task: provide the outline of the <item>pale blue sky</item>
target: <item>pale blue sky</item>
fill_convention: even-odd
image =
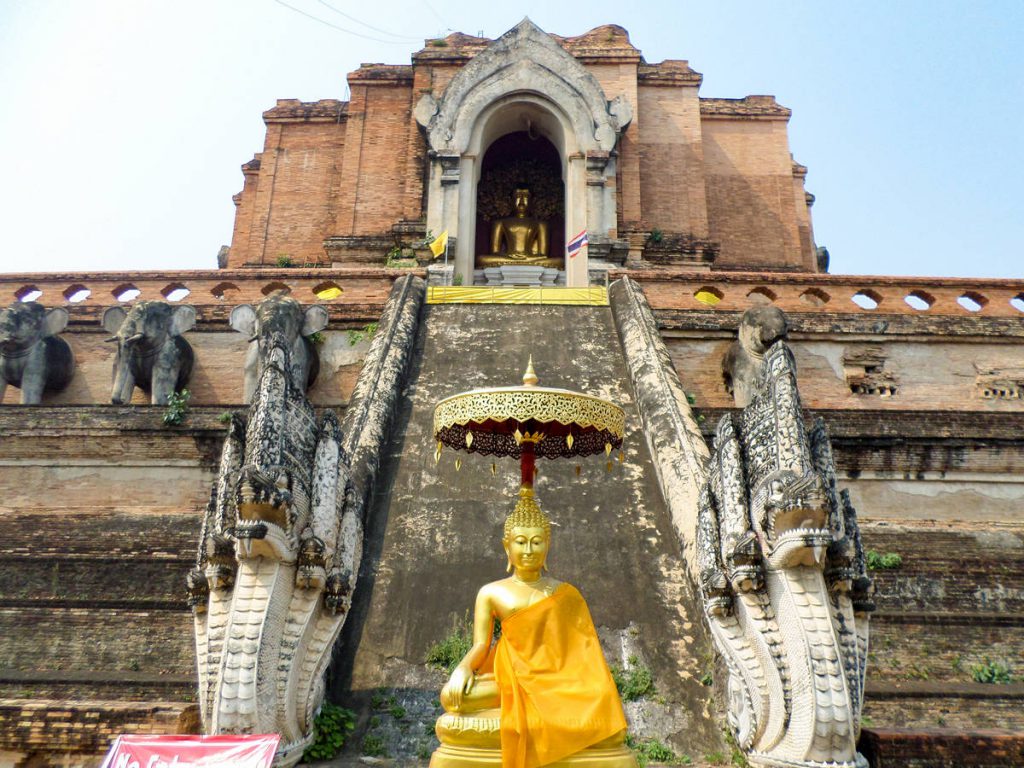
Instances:
[[[406,63],[424,39],[453,29],[496,37],[527,15],[547,31],[573,36],[605,22],[623,25],[649,61],[684,58],[705,77],[700,94],[720,98],[769,93],[793,111],[789,138],[795,159],[810,168],[806,187],[818,197],[813,212],[817,243],[830,248],[833,273],[1020,277],[1024,235],[1024,2],[711,2],[489,2],[453,0],[390,0],[356,3],[339,0],[95,0],[0,0],[0,151],[3,155],[0,195],[0,271],[213,268],[218,246],[229,243],[234,212],[231,196],[242,188],[240,165],[263,147],[262,112],[280,98],[347,98],[345,76],[362,62]],[[343,33],[286,8],[281,1],[343,28],[396,42],[385,45]],[[334,8],[391,34],[383,35],[342,16]]]

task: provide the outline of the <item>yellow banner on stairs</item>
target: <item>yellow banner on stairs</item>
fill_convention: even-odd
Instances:
[[[439,286],[430,286],[427,291],[427,304],[503,304],[609,306],[607,289],[602,286],[576,287]]]

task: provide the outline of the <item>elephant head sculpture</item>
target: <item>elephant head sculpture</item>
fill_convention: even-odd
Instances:
[[[775,306],[757,306],[746,310],[741,318],[738,330],[738,339],[733,343],[723,359],[722,367],[724,382],[728,391],[732,394],[737,407],[746,407],[752,400],[762,381],[762,365],[766,351],[775,343],[787,337],[789,325],[786,315]]]
[[[287,342],[290,359],[289,374],[292,386],[304,394],[313,383],[319,371],[319,357],[316,347],[307,337],[326,328],[328,321],[328,311],[322,306],[314,305],[304,309],[298,301],[280,293],[274,293],[257,305],[243,304],[235,307],[231,312],[229,322],[232,328],[246,335],[251,343],[245,364],[244,383],[244,401],[250,403],[270,352],[270,339],[276,334],[282,335]]]
[[[187,305],[174,306],[161,301],[139,301],[127,311],[119,306],[110,307],[103,313],[102,326],[113,335],[107,341],[117,343],[117,350],[113,370],[112,404],[121,404],[130,402],[135,385],[150,394],[152,405],[166,405],[171,394],[186,387],[192,371],[194,356],[192,348],[182,335],[195,325],[197,312],[194,307]]]
[[[67,310],[60,308],[45,309],[40,303],[31,302],[16,302],[0,312],[0,400],[8,384],[21,389],[21,404],[39,404],[44,391],[58,391],[66,386],[72,377],[74,368],[74,358],[68,343],[57,336],[67,325],[69,316]]]

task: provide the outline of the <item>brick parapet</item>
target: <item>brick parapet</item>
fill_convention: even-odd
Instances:
[[[360,68],[350,73],[347,78],[350,86],[357,85],[364,86],[385,85],[392,86],[396,85],[411,86],[414,78],[414,68],[410,65],[393,65],[373,63],[374,64],[362,64]]]
[[[638,86],[669,87],[700,87],[704,76],[690,67],[688,61],[682,60],[666,60],[659,63],[653,64],[640,63],[637,72]]]
[[[750,95],[745,97],[734,99],[701,97],[700,102],[701,117],[705,119],[733,119],[737,118],[752,119],[787,120],[793,115],[791,110],[778,104],[774,96],[770,95]]]
[[[337,309],[337,316],[344,315],[347,308],[361,308],[355,320],[370,313],[372,319],[379,315],[395,280],[411,270],[382,269],[264,268],[256,269],[124,272],[64,273],[18,273],[0,274],[0,302],[3,306],[25,297],[35,290],[43,292],[36,300],[45,305],[84,309],[123,304],[138,300],[165,300],[176,291],[188,291],[176,301],[201,307],[200,320],[206,319],[205,308],[229,308],[239,303],[257,301],[276,290],[283,289],[304,304],[319,303]],[[337,298],[320,298],[314,290],[334,285],[343,291]],[[117,299],[131,288],[139,293],[122,302]],[[425,277],[425,270],[413,270],[414,274]],[[82,298],[82,291],[90,292]]]
[[[842,275],[788,272],[682,272],[651,269],[647,270],[615,270],[609,274],[611,280],[627,275],[641,284],[653,310],[741,311],[756,305],[772,303],[788,313],[809,314],[878,316],[883,315],[920,316],[950,315],[957,317],[1004,317],[1024,320],[1024,280],[1010,279],[903,277]],[[877,304],[873,309],[868,309],[853,301],[857,294]],[[928,306],[924,309],[916,309],[905,301],[907,297],[915,297]],[[980,306],[974,311],[966,308],[958,301],[966,297]],[[704,302],[696,297],[704,291]]]
[[[264,112],[263,117],[265,123],[310,122],[340,122],[347,118],[348,102],[331,99],[320,100],[313,102],[303,102],[296,99],[279,99],[274,107]]]

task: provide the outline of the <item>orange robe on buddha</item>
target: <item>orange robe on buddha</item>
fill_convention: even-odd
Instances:
[[[506,618],[501,625],[501,636],[494,653],[494,670],[501,697],[501,728],[502,768],[535,768],[560,760],[625,730],[627,726],[619,696],[603,655],[587,605],[578,590],[568,584],[561,584],[552,595]]]

